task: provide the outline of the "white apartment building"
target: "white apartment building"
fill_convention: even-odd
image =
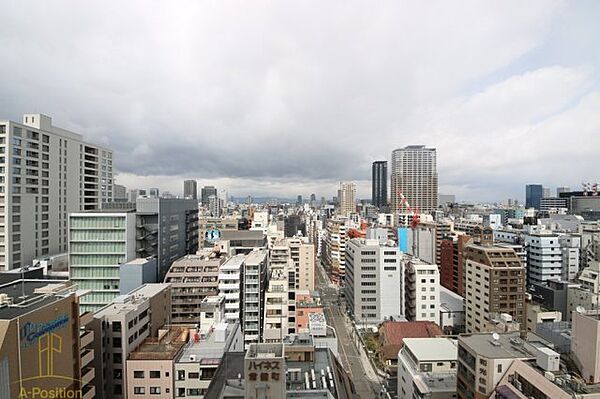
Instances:
[[[419,259],[406,256],[403,260],[405,264],[405,290],[406,294],[405,313],[407,319],[411,321],[431,321],[435,323],[439,323],[440,287],[440,277],[437,265],[426,263]]]
[[[340,196],[339,200],[340,206],[340,214],[344,216],[348,216],[352,213],[356,213],[356,184],[352,182],[340,182],[339,190]]]
[[[434,397],[439,398],[451,398],[456,397],[457,367],[457,342],[449,338],[404,338],[403,346],[398,355],[398,399],[422,399]]]
[[[345,257],[348,226],[346,224],[346,219],[327,220],[325,236],[325,245],[322,258],[325,267],[330,273],[332,280],[339,282],[343,281],[343,277],[345,273]]]
[[[224,321],[231,323],[238,322],[240,317],[241,275],[244,267],[245,255],[243,254],[239,254],[232,257],[219,267],[218,286],[219,293],[224,295],[225,299],[225,310]]]
[[[545,284],[548,280],[555,279],[560,279],[563,277],[562,262],[562,252],[560,247],[558,234],[536,233],[532,234],[526,234],[524,237],[528,255],[527,256],[528,261],[527,268],[528,285],[535,284]]]
[[[113,197],[113,155],[111,150],[85,142],[81,135],[53,126],[51,118],[40,114],[25,114],[22,123],[0,120],[0,270],[8,270],[30,265],[35,258],[67,252],[68,239],[68,214],[72,212],[99,209],[102,202],[111,202]]]
[[[315,246],[306,242],[299,238],[288,238],[287,242],[290,249],[290,255],[295,267],[295,286],[296,290],[315,290]]]
[[[356,323],[366,326],[376,326],[390,317],[398,318],[404,314],[404,277],[402,261],[402,254],[393,242],[355,238],[348,241],[346,252],[345,294],[349,310]]]
[[[264,302],[264,292],[267,282],[267,274],[268,252],[265,250],[254,250],[247,255],[244,263],[243,272],[243,278],[244,282],[243,289],[243,304],[242,308],[243,314],[242,322],[244,334],[244,343],[246,350],[251,343],[258,343],[262,341],[262,337]]]
[[[270,250],[269,261],[269,277],[267,289],[265,293],[265,304],[263,338],[263,342],[280,342],[289,334],[294,334],[296,325],[295,320],[295,267],[290,253],[290,249],[285,240],[277,241]]]
[[[96,392],[97,398],[104,399],[118,399],[126,397],[127,387],[126,378],[127,374],[126,365],[129,354],[136,350],[141,343],[148,337],[155,337],[162,326],[170,322],[170,308],[171,296],[169,284],[147,284],[126,295],[117,297],[113,302],[96,312],[90,326],[94,331],[95,338],[94,345],[94,350],[97,355],[94,360]]]
[[[429,213],[437,208],[438,194],[438,178],[436,162],[436,148],[427,148],[422,145],[412,145],[397,149],[392,152],[391,169],[391,189],[390,193],[391,201],[391,209],[395,212],[405,212],[406,208],[402,204],[400,193],[402,193],[412,208],[414,209],[418,208],[422,213]]]
[[[119,295],[119,278],[120,265],[136,258],[136,212],[111,213],[107,212],[86,212],[84,213],[72,213],[69,217],[69,271],[71,280],[80,289],[92,291],[81,298],[81,311],[95,311],[109,303]]]
[[[564,280],[571,281],[576,278],[579,268],[580,262],[581,236],[577,235],[564,234],[559,236],[559,242],[562,254],[562,279]]]

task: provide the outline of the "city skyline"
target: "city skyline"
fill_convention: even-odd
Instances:
[[[18,121],[23,113],[38,112],[52,116],[58,125],[79,132],[104,146],[114,148],[119,183],[134,188],[138,184],[180,194],[183,179],[196,178],[203,184],[229,188],[232,195],[296,196],[300,192],[333,196],[339,181],[356,181],[358,198],[368,198],[370,166],[374,160],[390,160],[391,151],[414,143],[438,148],[439,191],[467,201],[495,201],[507,197],[524,199],[524,185],[532,181],[576,187],[583,181],[594,181],[594,149],[600,145],[597,132],[600,128],[599,58],[594,41],[600,34],[596,21],[600,8],[596,2],[541,2],[458,6],[451,4],[323,4],[309,3],[250,7],[246,4],[185,4],[178,8],[161,3],[149,8],[131,1],[114,14],[110,3],[78,5],[60,2],[31,6],[9,3],[0,6],[4,22],[0,28],[5,56],[0,75],[4,95],[0,102],[4,118]]]

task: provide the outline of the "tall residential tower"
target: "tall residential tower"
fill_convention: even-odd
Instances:
[[[397,149],[392,152],[391,178],[391,204],[393,211],[405,212],[407,210],[400,208],[401,202],[400,192],[405,196],[412,208],[417,208],[422,212],[427,213],[437,209],[438,193],[438,178],[436,162],[436,148],[427,148],[423,145],[412,145]]]
[[[10,121],[0,121],[0,223],[0,270],[8,270],[32,264],[34,258],[67,252],[68,213],[100,209],[102,202],[111,202],[113,198],[113,155],[111,150],[85,142],[81,135],[53,126],[51,118],[40,114],[25,114],[22,123]]]
[[[380,208],[387,205],[387,161],[375,161],[372,165],[372,204],[377,207]]]

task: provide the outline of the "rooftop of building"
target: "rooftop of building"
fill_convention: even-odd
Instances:
[[[452,361],[457,359],[457,344],[455,340],[443,337],[445,338],[405,338],[403,342],[405,348],[409,349],[418,361]]]
[[[402,346],[405,338],[419,338],[434,337],[443,335],[442,331],[436,323],[429,321],[414,321],[410,322],[404,321],[385,321],[379,328],[380,339],[382,344],[382,348],[383,356],[387,359],[396,358],[398,353]]]
[[[226,351],[235,348],[228,348],[231,344],[231,340],[240,328],[238,323],[222,323],[217,329],[224,330],[224,334],[219,333],[215,330],[211,330],[206,334],[201,334],[191,330],[188,342],[184,345],[182,350],[177,357],[176,363],[183,363],[198,362],[202,365],[218,365]]]
[[[267,255],[267,251],[264,249],[260,249],[262,250],[255,250],[249,253],[246,257],[246,263],[247,265],[251,264],[253,265],[264,261]]]
[[[261,240],[265,238],[265,236],[262,230],[222,230],[221,233],[221,240],[231,240],[229,241],[238,240]]]
[[[220,270],[239,270],[244,262],[246,258],[246,255],[242,254],[238,254],[234,256],[233,256],[226,261],[221,267]]]
[[[0,294],[4,294],[2,301],[5,303],[0,303],[0,320],[10,320],[60,301],[66,296],[75,294],[75,287],[69,285],[64,282],[54,282],[51,280],[24,280],[20,279],[1,285],[0,286]]]
[[[179,353],[187,341],[189,333],[188,329],[180,327],[172,327],[168,330],[164,331],[163,330],[159,331],[159,337],[151,337],[146,339],[135,351],[131,353],[128,360],[173,360]]]
[[[153,297],[163,291],[170,288],[170,284],[160,283],[153,283],[151,284],[146,284],[139,287],[127,294],[116,297],[113,301],[96,312],[95,312],[94,317],[98,318],[118,314],[125,314],[138,308],[142,304],[146,302],[149,298]]]
[[[507,359],[508,358],[531,358],[536,355],[524,345],[525,341],[534,346],[545,346],[550,345],[543,338],[532,332],[527,332],[527,339],[524,341],[520,336],[519,332],[497,334],[498,339],[496,339],[489,333],[467,334],[459,336],[458,343],[469,348],[479,356],[487,358]]]
[[[273,343],[260,343],[256,344],[251,344],[248,349],[246,353],[246,359],[253,359],[276,358],[282,358],[283,356],[284,347],[283,344]]]
[[[439,289],[440,301],[440,308],[441,308],[447,311],[458,312],[464,311],[464,298],[452,291],[445,287],[440,285]]]

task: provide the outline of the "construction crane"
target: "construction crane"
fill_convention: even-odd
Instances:
[[[411,229],[413,233],[412,252],[413,256],[418,257],[416,244],[417,240],[417,227],[420,221],[419,211],[418,207],[413,208],[408,201],[401,191],[398,190],[397,193],[400,198],[400,203],[398,204],[397,211],[402,211],[402,206],[406,207],[408,212],[406,217],[404,220],[404,229],[408,229],[408,216],[412,215]],[[398,234],[398,241],[400,244],[400,231]]]

